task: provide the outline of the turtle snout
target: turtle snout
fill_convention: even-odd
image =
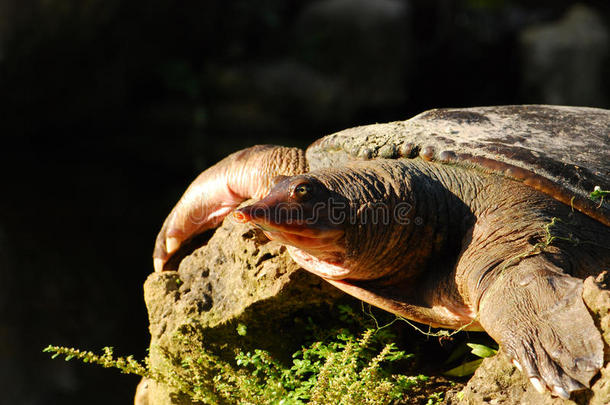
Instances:
[[[246,207],[240,208],[233,212],[233,218],[239,223],[246,223],[251,221],[252,219],[250,206]]]
[[[247,223],[251,222],[256,223],[265,223],[269,221],[270,215],[270,209],[267,205],[260,202],[258,202],[251,205],[246,206],[233,211],[233,217],[237,222],[242,223]]]

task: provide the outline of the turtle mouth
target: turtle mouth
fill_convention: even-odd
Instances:
[[[280,220],[271,220],[272,215],[261,215],[254,209],[245,207],[234,211],[233,218],[239,223],[250,223],[260,228],[269,239],[274,240],[286,245],[289,253],[295,262],[305,269],[325,279],[336,280],[347,278],[352,272],[344,266],[345,256],[345,229],[322,219],[316,222],[300,221],[288,218]]]
[[[343,261],[331,261],[323,260],[295,246],[288,246],[288,250],[290,255],[296,263],[308,271],[322,278],[329,280],[342,280],[348,278],[352,272],[343,266]]]
[[[233,216],[236,221],[242,223],[251,223],[261,229],[268,238],[301,249],[308,251],[317,256],[328,256],[327,252],[336,251],[344,234],[343,230],[302,222],[293,221],[290,223],[282,223],[272,222],[264,218],[253,217],[240,209],[234,212]]]
[[[310,237],[295,233],[284,231],[273,230],[257,224],[263,231],[263,232],[269,239],[278,241],[296,247],[306,249],[322,249],[335,244],[334,242],[342,236],[344,232],[337,233],[333,232],[334,235],[323,237]]]

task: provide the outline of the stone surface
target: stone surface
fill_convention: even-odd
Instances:
[[[610,350],[610,274],[604,272],[596,278],[590,277],[585,280],[583,297],[604,337],[605,345],[605,365],[600,374],[593,378],[591,390],[583,391],[573,395],[570,400],[553,397],[548,393],[540,394],[535,390],[526,377],[513,366],[502,353],[494,357],[485,359],[461,393],[452,395],[448,400],[448,404],[479,404],[484,403],[508,405],[517,404],[538,404],[542,405],[579,404],[601,405],[610,403]]]
[[[207,244],[183,260],[177,272],[152,273],[144,285],[145,298],[149,314],[151,341],[151,347],[164,347],[176,354],[172,339],[188,328],[190,338],[205,342],[206,349],[215,350],[220,353],[233,353],[234,347],[246,350],[257,348],[268,350],[278,359],[288,359],[299,347],[297,337],[305,332],[303,323],[295,322],[295,318],[319,315],[325,317],[331,305],[341,299],[349,299],[342,293],[319,278],[301,269],[290,259],[283,246],[269,241],[260,233],[247,225],[236,224],[228,217]],[[173,395],[160,385],[148,380],[146,392],[149,405],[190,404],[187,398]],[[151,350],[152,365],[160,366],[163,362],[156,350]],[[236,331],[236,326],[241,323],[247,326],[247,334],[241,337]],[[139,398],[143,396],[140,389]]]

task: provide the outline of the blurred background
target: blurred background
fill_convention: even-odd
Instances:
[[[145,356],[149,338],[141,285],[152,270],[151,254],[156,231],[184,189],[199,172],[234,150],[262,142],[304,147],[318,137],[350,126],[405,119],[429,108],[504,104],[545,103],[608,107],[610,102],[610,4],[609,0],[574,1],[480,0],[233,0],[0,0],[0,180],[0,404],[130,404],[138,379],[101,368],[49,359],[41,350],[50,343],[98,351],[104,346],[114,346],[117,354]]]

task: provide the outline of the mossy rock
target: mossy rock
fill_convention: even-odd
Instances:
[[[149,314],[151,341],[150,359],[153,367],[168,368],[159,348],[177,358],[189,356],[184,350],[185,345],[176,343],[176,338],[203,343],[206,349],[228,360],[233,357],[236,349],[244,351],[259,349],[267,350],[277,359],[287,361],[300,346],[310,318],[318,325],[333,327],[332,307],[340,302],[356,302],[321,279],[299,268],[288,255],[284,246],[267,240],[261,233],[247,225],[237,224],[227,218],[205,246],[197,250],[183,260],[178,271],[157,272],[150,275],[144,285],[145,299]],[[147,397],[149,405],[191,404],[190,399],[152,381],[148,381]],[[238,325],[243,333],[238,333]]]

